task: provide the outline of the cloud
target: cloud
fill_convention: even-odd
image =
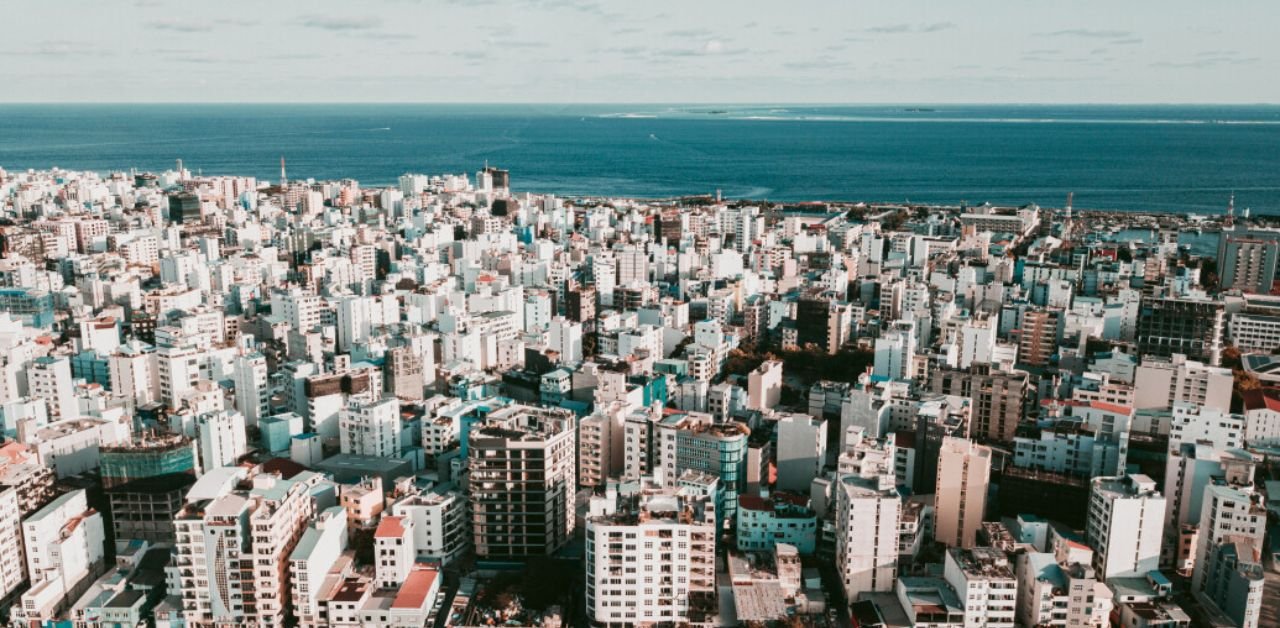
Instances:
[[[1150,67],[1157,68],[1182,69],[1200,69],[1228,65],[1246,65],[1260,61],[1259,57],[1245,57],[1234,51],[1205,51],[1197,54],[1195,59],[1183,61],[1163,61],[1150,64]]]
[[[602,52],[615,53],[630,56],[640,55],[641,54],[648,50],[648,48],[644,46],[637,46],[614,47],[606,48],[601,50]]]
[[[706,37],[712,34],[710,30],[702,28],[697,28],[695,29],[679,29],[666,31],[663,35],[670,37],[692,38],[697,37]]]
[[[465,50],[461,51],[455,51],[449,54],[453,57],[471,61],[479,61],[488,59],[490,56],[488,52],[480,50]]]
[[[223,18],[211,20],[199,21],[170,18],[148,21],[145,26],[154,30],[182,33],[203,33],[213,31],[217,26],[244,27],[256,26],[260,23],[256,20],[235,18]]]
[[[672,48],[651,50],[653,57],[664,57],[668,58],[714,56],[737,56],[747,52],[746,48],[728,48],[724,42],[718,39],[710,39],[703,42],[702,46],[687,48]]]
[[[814,59],[788,62],[781,64],[786,69],[796,71],[818,70],[829,71],[844,69],[850,67],[851,63],[845,60],[835,58],[828,55],[824,55]]]
[[[55,58],[79,56],[112,56],[114,52],[95,47],[87,46],[80,42],[72,41],[46,41],[34,47],[0,51],[0,56],[41,57]]]
[[[214,25],[210,22],[195,22],[170,18],[148,22],[147,26],[154,30],[184,33],[200,33],[212,31]]]
[[[929,33],[944,31],[956,28],[956,24],[949,22],[938,22],[924,25],[918,29],[918,32]]]
[[[1135,45],[1143,43],[1144,39],[1137,37],[1130,37],[1128,38],[1123,38],[1112,40],[1110,43],[1113,45]]]
[[[382,22],[381,18],[375,16],[353,17],[336,17],[314,15],[303,17],[300,23],[303,27],[334,31],[359,31],[376,29],[381,26]]]
[[[355,34],[354,36],[362,39],[380,41],[403,41],[416,39],[415,35],[407,33],[386,32],[376,31],[363,31]]]
[[[865,32],[877,34],[897,34],[920,33],[934,33],[953,29],[958,26],[952,22],[936,22],[934,23],[912,24],[903,23],[877,26],[866,28]]]
[[[910,24],[896,24],[890,25],[872,27],[865,29],[868,32],[882,34],[897,34],[910,32],[912,28]]]
[[[1042,36],[1055,37],[1073,37],[1111,39],[1126,39],[1134,37],[1134,33],[1130,31],[1118,30],[1073,29],[1065,29],[1041,34]]]

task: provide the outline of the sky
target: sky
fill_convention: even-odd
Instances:
[[[198,2],[187,0],[0,0],[0,102],[353,102],[728,103],[1280,103],[1280,41],[1273,32],[1280,19],[1280,3],[1273,0],[962,0],[925,2],[913,0],[278,0]]]

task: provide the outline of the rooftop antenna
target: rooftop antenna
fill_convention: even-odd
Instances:
[[[1232,191],[1230,195],[1227,209],[1225,222],[1227,226],[1232,226],[1234,222],[1235,209],[1234,198],[1234,191]]]
[[[183,179],[183,172],[184,172],[182,159],[176,159],[176,167],[179,180]]]
[[[1073,192],[1069,192],[1068,195],[1065,208],[1065,220],[1072,220],[1073,196]]]
[[[280,184],[281,188],[287,187],[286,164],[284,155],[282,155],[280,160],[281,174],[281,182]]]

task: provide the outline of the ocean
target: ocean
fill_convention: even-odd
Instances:
[[[473,173],[487,163],[511,170],[512,189],[569,196],[599,195],[655,198],[721,192],[726,197],[782,201],[841,200],[1062,205],[1071,191],[1078,209],[1221,213],[1234,191],[1237,208],[1280,215],[1280,106],[966,106],[464,105],[234,105],[0,105],[0,166],[10,171],[54,167],[108,171],[171,169],[180,157],[191,171],[278,179],[280,156],[286,156],[290,179],[354,178],[366,185],[392,184],[401,173]]]

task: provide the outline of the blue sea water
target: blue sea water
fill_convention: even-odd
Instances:
[[[1219,213],[1234,190],[1237,206],[1280,215],[1280,106],[935,106],[377,105],[0,105],[0,166],[10,170],[56,167],[103,171],[172,169],[175,158],[206,174],[245,174],[275,180],[281,154],[287,158],[290,178],[356,178],[366,185],[389,184],[404,172],[473,173],[487,162],[510,170],[515,190],[577,195],[660,197],[723,191],[724,196],[784,201],[841,200],[1038,204],[1059,207],[1073,191],[1077,208]]]

